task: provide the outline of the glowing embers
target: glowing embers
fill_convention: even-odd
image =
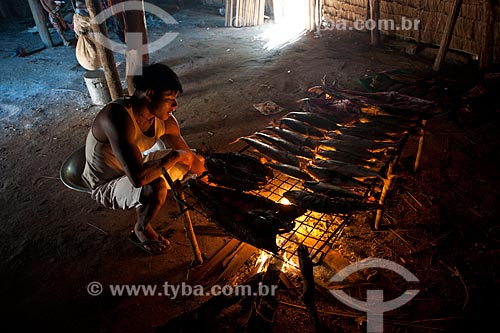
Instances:
[[[282,271],[294,270],[298,268],[297,248],[302,244],[310,249],[311,259],[317,263],[321,262],[333,245],[335,241],[340,235],[349,217],[342,218],[338,216],[309,211],[294,220],[295,226],[292,231],[277,236],[278,254],[275,256],[282,259],[284,263]],[[301,182],[276,171],[276,176],[272,179],[264,189],[253,192],[256,194],[267,198],[273,201],[285,204],[290,204],[287,199],[282,196],[285,192],[296,189],[302,189]],[[266,251],[262,251],[261,255],[256,264],[259,271],[265,271],[268,265],[269,259],[272,255]]]

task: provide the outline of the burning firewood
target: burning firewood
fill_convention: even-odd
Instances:
[[[314,295],[315,285],[313,271],[313,264],[309,256],[308,250],[304,245],[300,245],[298,249],[298,253],[300,268],[302,274],[303,280],[303,290],[302,299],[306,307],[312,322],[314,332],[320,332],[321,328],[317,311],[316,307],[314,303]]]

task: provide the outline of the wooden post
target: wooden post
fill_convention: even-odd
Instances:
[[[389,179],[384,179],[384,182],[381,194],[379,201],[379,204],[383,205],[384,202],[391,183],[392,178],[387,178]],[[379,209],[376,211],[376,215],[374,224],[374,228],[375,230],[379,230],[380,226],[380,222],[382,218],[383,214],[383,209]]]
[[[236,2],[235,16],[234,23],[235,24],[234,27],[242,27],[241,18],[241,5],[242,0],[235,0]]]
[[[319,37],[322,23],[323,11],[323,0],[316,0],[317,2],[317,6],[316,21],[317,19],[316,26],[316,33]]]
[[[383,181],[383,185],[378,204],[383,205],[385,201],[386,197],[391,185],[392,181],[393,177],[394,179],[393,173],[393,169],[398,159],[396,158],[389,163],[388,168],[386,173],[386,177]],[[374,228],[375,230],[379,230],[380,226],[380,222],[382,218],[383,214],[383,209],[379,209],[376,211],[376,215],[374,224]]]
[[[484,27],[482,37],[481,49],[480,56],[480,68],[483,70],[487,70],[491,67],[493,55],[494,42],[494,38],[495,30],[494,32],[495,18],[495,0],[484,0],[483,9]]]
[[[264,16],[266,15],[264,15],[266,7],[266,0],[261,0],[260,10],[259,15],[259,25],[265,24],[264,23],[265,19]],[[272,6],[272,2],[270,2],[271,8],[273,8]],[[275,14],[271,14],[272,13],[272,9],[271,11],[270,15],[274,15]]]
[[[380,45],[380,31],[378,27],[380,18],[380,0],[370,0],[370,17],[375,27],[372,27],[371,32],[371,45],[376,46]]]
[[[414,172],[417,172],[419,168],[423,152],[423,148],[425,140],[426,130],[427,120],[423,119],[421,123],[421,131],[420,135],[421,135],[419,140],[417,153],[414,168]]]
[[[315,284],[313,270],[313,263],[309,256],[308,249],[304,245],[300,245],[298,249],[299,264],[301,273],[303,278],[303,288],[302,299],[306,307],[308,313],[311,320],[313,332],[317,333],[321,331],[321,327],[317,310],[314,301]]]
[[[96,39],[95,43],[100,61],[103,69],[112,100],[114,100],[122,96],[123,92],[119,75],[117,70],[113,52],[105,47]],[[101,0],[86,0],[86,4],[91,21],[102,11]],[[98,24],[92,22],[91,26],[94,34],[102,34],[103,37],[108,38],[108,35],[105,22]]]
[[[46,25],[46,19],[45,12],[41,5],[40,0],[28,0],[29,5],[36,25],[41,39],[44,45],[49,48],[54,46],[51,36]]]
[[[185,199],[184,194],[181,187],[177,187],[173,182],[170,176],[166,170],[162,166],[162,173],[168,184],[173,193],[175,200],[177,203],[179,208],[179,212],[183,215],[184,219],[184,226],[186,233],[188,239],[190,243],[194,258],[194,262],[197,264],[202,264],[203,260],[202,255],[197,242],[189,212],[185,207]]]
[[[226,0],[225,3],[225,25],[226,27],[230,26],[229,16],[230,14],[229,9],[230,11],[230,0]]]
[[[454,28],[461,8],[462,0],[454,0],[453,4],[452,11],[448,17],[447,23],[445,29],[440,45],[440,47],[433,66],[433,71],[438,71],[441,69],[446,53],[451,41]]]
[[[315,16],[316,0],[309,0],[309,14],[307,18],[306,29],[310,31],[310,32],[314,32],[315,28]]]
[[[228,7],[229,13],[229,27],[233,27],[234,11],[234,0],[230,0],[229,9]]]
[[[187,237],[190,243],[194,258],[194,262],[199,265],[203,263],[203,259],[194,231],[192,224],[191,218],[188,209],[183,214],[184,222],[184,226]],[[184,193],[181,188],[179,192],[180,200],[185,201]],[[183,207],[179,206],[181,209]]]
[[[149,64],[148,37],[144,9],[142,6],[141,10],[126,10],[123,14],[125,25],[125,37],[127,46],[126,55],[126,78],[128,91],[129,95],[133,95],[135,89],[133,85],[133,77],[137,75],[137,73],[142,72],[142,66]]]

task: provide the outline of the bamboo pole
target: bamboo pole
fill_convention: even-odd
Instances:
[[[252,3],[252,20],[253,26],[257,25],[258,10],[259,2],[258,0],[253,0]]]
[[[375,25],[375,27],[372,27],[371,32],[371,45],[375,46],[379,46],[380,42],[380,31],[378,28],[378,23],[380,19],[380,0],[370,0],[370,17],[372,21]]]
[[[439,50],[434,63],[433,68],[434,71],[438,71],[441,69],[443,61],[446,55],[447,50],[451,41],[454,28],[461,8],[462,0],[454,0],[452,8],[452,12],[449,14],[447,22],[445,29],[445,33],[444,33],[441,41]]]
[[[241,18],[242,7],[244,3],[244,0],[237,0],[237,4],[236,15],[235,15],[236,17],[235,22],[237,27],[241,27],[242,25],[242,16]]]
[[[480,68],[483,70],[487,70],[491,67],[493,55],[494,42],[494,38],[495,12],[495,0],[484,0],[483,9],[484,26],[482,38],[480,57]]]
[[[225,25],[227,28],[230,24],[229,17],[230,16],[229,9],[230,0],[226,0],[225,3]]]
[[[315,6],[314,21],[314,27],[316,36],[320,36],[321,17],[321,4],[322,0],[316,0]]]
[[[96,48],[105,76],[112,100],[114,100],[122,96],[123,93],[120,78],[116,66],[114,56],[112,51],[106,48],[96,40]],[[92,22],[95,16],[102,11],[101,0],[86,0],[86,5]],[[94,21],[91,25],[93,33],[96,34],[101,33],[103,37],[107,38],[108,36],[105,21],[97,25]]]
[[[249,23],[248,26],[253,26],[254,24],[253,18],[254,20],[253,13],[253,1],[249,0],[247,0],[247,13],[245,13],[248,18]]]
[[[306,18],[305,27],[308,31],[312,31],[313,30],[312,23],[312,18],[314,14],[315,0],[307,0],[308,2],[308,8]]]
[[[253,4],[254,16],[254,25],[259,25],[259,21],[260,7],[260,0],[254,0]]]
[[[264,24],[264,20],[265,4],[265,0],[260,0],[259,13],[259,25],[260,25]]]
[[[240,2],[240,4],[238,16],[238,26],[241,27],[245,26],[244,15],[244,13],[246,2],[245,0],[239,0]]]
[[[233,25],[235,27],[239,27],[240,25],[240,17],[239,19],[240,11],[240,0],[234,0],[236,1],[235,6],[235,15]]]
[[[45,12],[43,9],[39,0],[28,0],[29,6],[33,16],[36,25],[38,30],[39,35],[42,41],[45,46],[50,48],[54,46],[51,36],[46,25],[46,19]]]
[[[241,26],[247,26],[248,22],[246,22],[246,16],[247,4],[247,0],[243,0],[242,3],[240,16],[242,21],[241,24]]]
[[[233,27],[234,10],[234,0],[230,0],[230,5],[229,12],[230,10],[229,19],[229,26]]]
[[[255,25],[260,25],[260,14],[261,2],[260,0],[256,0],[254,6],[255,13],[255,17],[254,19]]]
[[[243,15],[244,11],[245,0],[239,0],[240,2],[240,4],[238,16],[238,22],[239,20],[238,26],[242,27],[245,24]]]
[[[252,1],[250,0],[246,0],[247,6],[247,10],[245,14],[245,15],[248,19],[249,23],[248,22],[247,26],[253,26],[253,16],[252,5]]]

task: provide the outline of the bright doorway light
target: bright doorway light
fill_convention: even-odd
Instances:
[[[271,25],[258,37],[267,41],[263,48],[267,50],[280,49],[297,41],[306,33],[306,24],[308,19],[307,15],[309,7],[309,0],[274,0],[274,24]]]

